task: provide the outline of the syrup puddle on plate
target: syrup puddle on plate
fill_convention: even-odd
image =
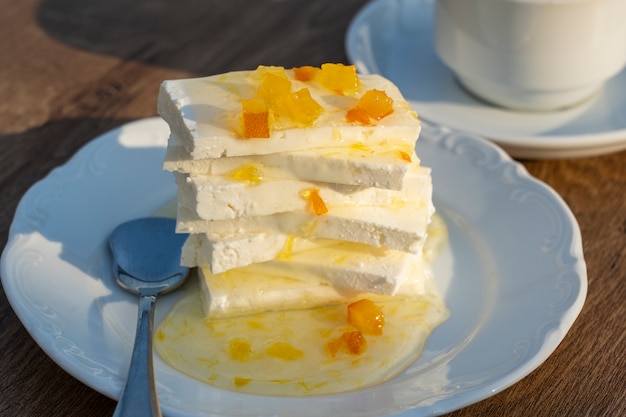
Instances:
[[[368,344],[365,352],[355,355],[343,348],[333,357],[326,347],[328,342],[355,328],[347,322],[347,303],[306,309],[268,312],[237,317],[206,320],[200,292],[197,281],[185,287],[183,296],[161,322],[155,335],[155,349],[164,361],[177,370],[205,383],[224,389],[253,394],[290,396],[313,395],[344,392],[382,383],[398,374],[420,357],[427,338],[433,329],[448,318],[449,312],[431,277],[426,280],[424,294],[416,298],[378,297],[374,301],[383,311],[385,322],[382,336],[365,335]],[[429,240],[425,246],[425,255],[430,261],[447,241],[447,230],[441,218],[436,215],[433,224],[437,231],[430,230]]]
[[[448,317],[448,311],[433,283],[428,281],[425,295],[416,298],[377,300],[376,304],[382,308],[386,320],[382,336],[366,335],[368,349],[362,354],[354,355],[342,349],[333,358],[327,351],[326,342],[341,336],[344,331],[355,330],[346,321],[346,304],[306,309],[262,313],[240,317],[206,320],[199,291],[195,285],[189,286],[187,292],[168,314],[157,329],[155,340],[155,349],[165,362],[176,369],[203,382],[220,388],[255,394],[293,396],[344,392],[384,382],[402,371],[420,356],[427,337],[434,328]]]

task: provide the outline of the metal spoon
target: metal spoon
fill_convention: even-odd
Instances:
[[[115,410],[114,417],[161,416],[153,370],[152,335],[154,312],[154,305],[157,295],[173,290],[184,282],[188,274],[188,268],[179,266],[182,247],[187,235],[175,233],[175,219],[153,217],[134,220],[119,225],[111,234],[109,242],[113,258],[113,269],[117,283],[125,289],[139,295],[138,319],[133,351],[127,381],[121,397]]]

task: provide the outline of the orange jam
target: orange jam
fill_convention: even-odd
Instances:
[[[373,89],[367,91],[359,100],[355,106],[348,110],[346,117],[349,122],[356,122],[365,125],[370,125],[393,113],[393,100],[383,91]]]
[[[321,65],[321,71],[318,77],[320,84],[329,90],[335,92],[336,94],[353,96],[357,94],[360,84],[355,66],[346,66],[342,64],[334,64],[329,63]]]

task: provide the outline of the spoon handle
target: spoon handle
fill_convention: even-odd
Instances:
[[[152,339],[155,295],[139,295],[138,320],[134,344],[128,376],[126,384],[113,416],[118,417],[137,417],[144,416],[161,417],[161,413],[156,390],[153,366]]]

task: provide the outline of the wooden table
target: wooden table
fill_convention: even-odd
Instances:
[[[131,120],[155,115],[157,90],[161,80],[255,68],[258,64],[292,66],[347,61],[342,40],[351,17],[367,2],[361,0],[283,1],[205,0],[183,1],[2,0],[0,11],[0,184],[2,191],[0,243],[4,247],[15,208],[25,191],[55,167],[67,161],[80,147],[99,134]],[[523,161],[524,166],[534,175],[554,188],[567,201],[581,225],[589,279],[589,293],[584,309],[571,330],[554,354],[527,378],[491,398],[451,414],[455,416],[626,416],[626,151],[610,155],[569,160]],[[0,416],[89,416],[110,416],[116,403],[80,383],[55,364],[35,343],[13,313],[4,293],[0,293]]]

